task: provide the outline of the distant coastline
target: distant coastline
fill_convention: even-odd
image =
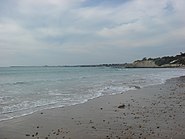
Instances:
[[[185,53],[182,53],[182,51],[179,55],[173,56],[167,56],[155,58],[146,58],[146,57],[141,60],[137,60],[132,63],[116,64],[108,64],[92,65],[78,65],[74,67],[107,67],[124,68],[172,68],[185,67]]]
[[[181,51],[180,55],[172,56],[167,56],[155,58],[146,58],[146,57],[141,60],[137,60],[132,63],[126,65],[125,68],[170,68],[185,67],[185,53],[182,53]]]
[[[153,58],[147,58],[145,57],[141,60],[137,60],[131,63],[127,63],[109,64],[103,64],[85,65],[62,65],[52,66],[48,65],[40,66],[9,66],[12,67],[105,67],[122,68],[172,68],[185,67],[185,53],[181,52],[179,55],[173,56],[168,56]]]
[[[107,64],[91,65],[84,65],[68,66],[61,66],[64,67],[106,67],[123,68],[170,68],[185,67],[185,53],[182,53],[181,51],[180,55],[172,56],[167,56],[155,58],[146,58],[146,57],[141,60],[137,60],[132,63],[115,64]]]

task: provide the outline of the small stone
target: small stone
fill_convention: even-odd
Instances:
[[[121,109],[125,108],[125,104],[121,105],[117,107]]]

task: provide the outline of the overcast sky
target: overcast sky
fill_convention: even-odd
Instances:
[[[66,65],[89,64],[112,63],[121,63],[128,62],[145,57],[154,57],[166,55],[173,55],[177,54],[181,51],[185,51],[185,0],[0,0],[0,66],[21,65]]]

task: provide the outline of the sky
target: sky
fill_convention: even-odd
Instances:
[[[185,51],[185,20],[184,16],[185,10],[185,0],[0,0],[0,66],[25,66],[60,65],[98,64],[109,63],[120,63],[131,62],[137,59],[141,59],[144,57],[157,57],[167,55],[175,55]]]

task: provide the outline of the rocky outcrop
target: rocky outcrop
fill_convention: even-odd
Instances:
[[[146,68],[155,67],[159,67],[159,66],[155,64],[155,62],[151,60],[148,60],[140,61],[139,60],[134,62],[130,64],[128,64],[127,63],[126,68],[135,68],[135,67],[139,68],[143,68],[148,67]]]

